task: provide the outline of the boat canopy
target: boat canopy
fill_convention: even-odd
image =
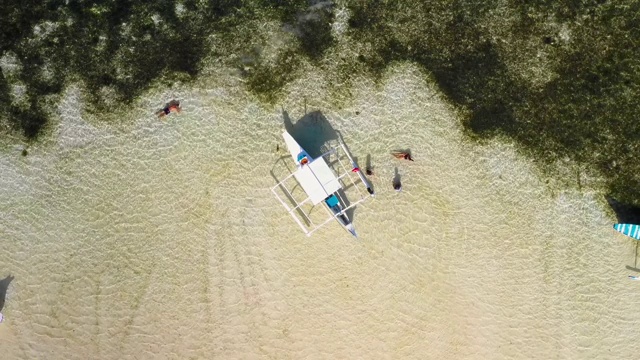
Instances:
[[[319,157],[306,165],[304,165],[294,173],[296,179],[309,197],[314,206],[321,202],[334,193],[342,188],[340,183],[332,170],[328,166],[323,157]]]

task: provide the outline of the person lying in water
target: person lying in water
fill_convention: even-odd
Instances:
[[[398,152],[393,152],[392,155],[399,159],[403,159],[411,161],[415,161],[412,158],[410,153],[408,152],[404,152],[396,151]]]
[[[162,110],[157,111],[156,114],[159,118],[161,118],[173,112],[178,114],[181,110],[179,101],[175,100],[171,100]]]

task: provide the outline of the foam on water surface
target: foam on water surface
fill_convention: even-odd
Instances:
[[[398,64],[379,86],[363,80],[342,109],[335,108],[321,72],[312,72],[289,86],[282,105],[293,122],[313,111],[320,111],[334,129],[339,130],[362,168],[367,155],[371,155],[377,197],[356,208],[354,222],[360,238],[356,241],[337,224],[330,224],[307,239],[268,190],[276,183],[270,172],[279,157],[284,154],[282,108],[262,106],[241,90],[241,84],[213,78],[169,94],[150,94],[148,111],[132,108],[131,117],[113,125],[90,125],[70,104],[49,143],[33,149],[26,158],[5,145],[0,164],[0,271],[16,276],[8,290],[0,336],[11,358],[199,358],[610,358],[630,358],[637,352],[637,287],[625,277],[624,265],[634,265],[635,243],[611,230],[611,223],[594,193],[550,192],[531,165],[508,145],[473,145],[465,142],[457,115],[418,70]],[[160,122],[153,115],[159,97],[179,97],[185,111]],[[397,148],[411,148],[416,162],[398,161],[388,153]],[[398,194],[390,186],[397,167],[404,189]]]

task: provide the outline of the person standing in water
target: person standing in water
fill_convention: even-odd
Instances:
[[[175,100],[171,100],[162,110],[157,111],[156,114],[159,118],[163,118],[164,116],[168,115],[173,112],[178,114],[181,110],[179,101]]]

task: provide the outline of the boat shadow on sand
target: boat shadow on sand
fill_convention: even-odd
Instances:
[[[331,146],[339,141],[343,143],[346,150],[351,154],[339,131],[335,130],[326,117],[319,111],[314,111],[306,114],[294,123],[289,116],[288,112],[283,109],[282,113],[285,130],[308,152],[311,157],[316,158],[329,151],[336,146]],[[281,180],[275,172],[275,168],[282,163],[286,168],[289,174],[293,173],[296,169],[291,160],[291,156],[289,154],[278,157],[270,172],[271,175],[278,184]],[[346,196],[345,191],[352,187],[354,184],[343,183],[344,188],[338,191],[345,203],[346,208],[351,205],[350,199]],[[345,212],[348,218],[354,222],[356,205]],[[337,160],[332,154],[326,159],[329,166],[333,168]],[[307,226],[310,225],[305,216],[300,216]],[[289,201],[295,203],[294,199],[284,192]],[[298,213],[302,215],[302,211],[298,210]]]
[[[294,124],[288,114],[284,109],[282,113],[285,130],[315,159],[332,148],[328,143],[339,139],[339,134],[329,122],[327,118],[323,115],[321,111],[314,111],[306,114],[298,120]]]

